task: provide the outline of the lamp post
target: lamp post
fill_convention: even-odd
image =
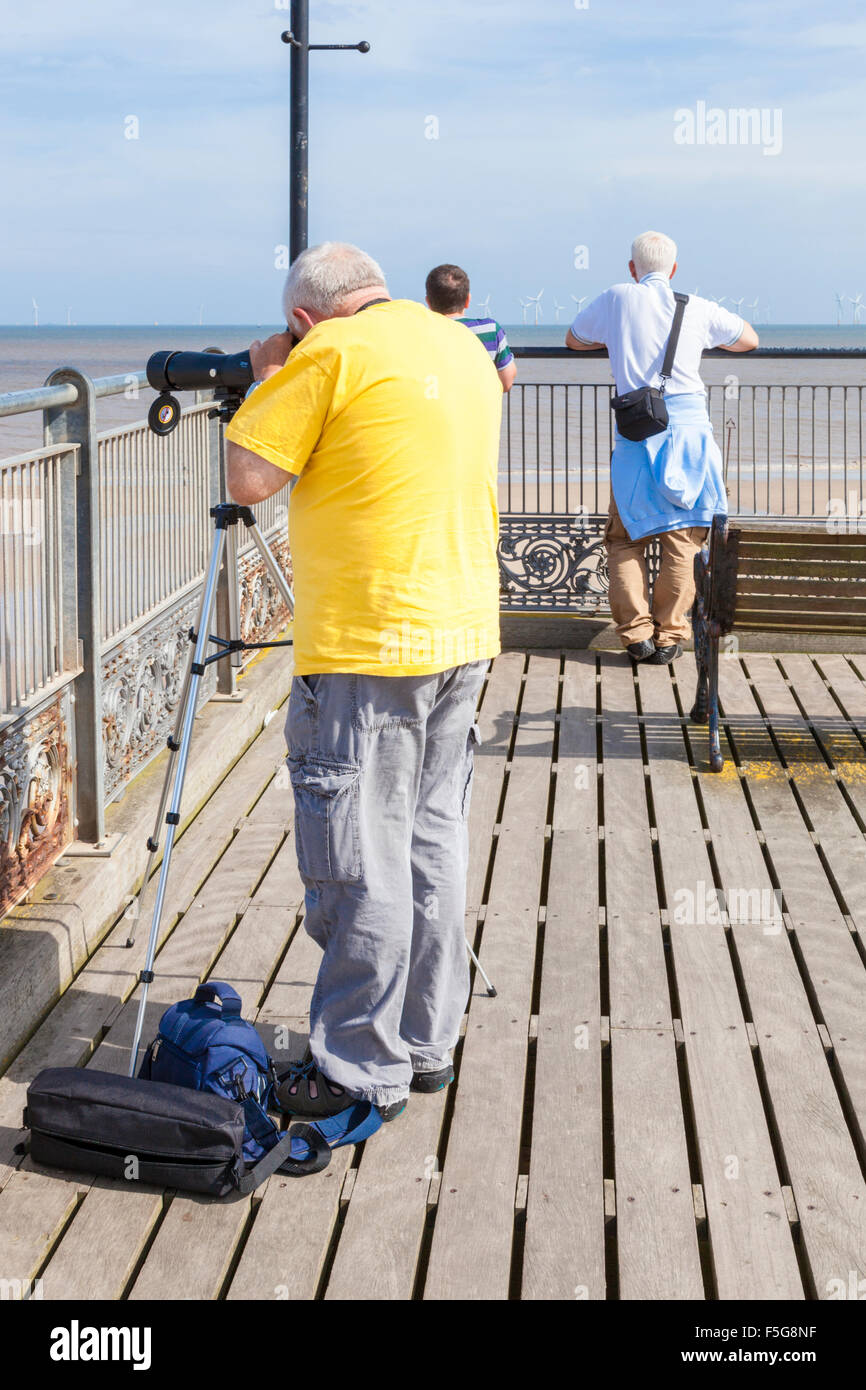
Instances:
[[[365,41],[355,44],[309,44],[309,0],[291,0],[291,28],[281,34],[281,41],[291,46],[290,87],[291,127],[290,176],[290,260],[294,261],[308,243],[308,145],[309,123],[309,52],[314,51],[352,50],[367,53],[371,45]]]

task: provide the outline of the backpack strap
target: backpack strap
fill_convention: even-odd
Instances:
[[[666,382],[670,377],[673,368],[685,307],[690,297],[686,294],[674,292],[674,297],[676,302],[672,326],[660,375],[662,380],[662,392],[664,392]]]
[[[241,1177],[238,1183],[238,1189],[243,1196],[251,1193],[268,1177],[278,1170],[289,1176],[301,1177],[323,1171],[331,1161],[331,1149],[326,1140],[309,1125],[300,1122],[292,1125],[264,1157]],[[309,1158],[302,1160],[294,1159],[291,1155],[292,1142],[300,1138],[311,1151]]]
[[[195,992],[194,1003],[221,1002],[223,1017],[240,1016],[242,1008],[242,1001],[240,996],[232,986],[224,982],[214,981],[199,985]]]

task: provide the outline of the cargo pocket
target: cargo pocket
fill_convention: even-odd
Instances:
[[[295,836],[299,869],[304,877],[318,881],[347,882],[359,880],[362,873],[359,824],[359,792],[360,768],[354,764],[318,759],[311,756],[288,759],[295,804]]]
[[[475,750],[481,743],[480,731],[477,724],[472,724],[467,738],[466,753],[466,760],[464,766],[464,779],[461,806],[461,817],[465,820],[468,814],[474,770],[474,758]]]

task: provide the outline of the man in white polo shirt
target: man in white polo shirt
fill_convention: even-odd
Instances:
[[[626,440],[617,430],[611,464],[611,502],[605,538],[609,564],[611,609],[621,642],[634,659],[664,665],[679,656],[689,633],[689,613],[694,597],[693,558],[703,543],[714,514],[728,512],[721,457],[708,416],[706,392],[698,370],[703,350],[716,347],[740,353],[757,348],[759,338],[750,324],[711,300],[688,296],[672,371],[664,393],[669,419],[667,429],[642,441]],[[566,336],[566,346],[577,351],[606,346],[618,395],[644,386],[658,386],[676,304],[670,284],[677,267],[677,245],[665,234],[649,231],[634,239],[629,265],[632,281],[612,286],[577,315]],[[645,551],[654,537],[660,542],[661,562],[650,607]]]

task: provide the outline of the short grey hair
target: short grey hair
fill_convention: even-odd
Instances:
[[[652,272],[660,272],[669,275],[677,259],[677,246],[671,238],[662,233],[654,231],[648,231],[636,237],[631,246],[631,259],[634,263],[638,280]]]
[[[387,289],[384,273],[378,263],[358,247],[351,244],[330,241],[305,249],[290,266],[283,292],[283,307],[287,325],[298,334],[302,326],[295,320],[294,311],[299,307],[325,318],[337,316],[349,296],[361,289],[374,288]]]

